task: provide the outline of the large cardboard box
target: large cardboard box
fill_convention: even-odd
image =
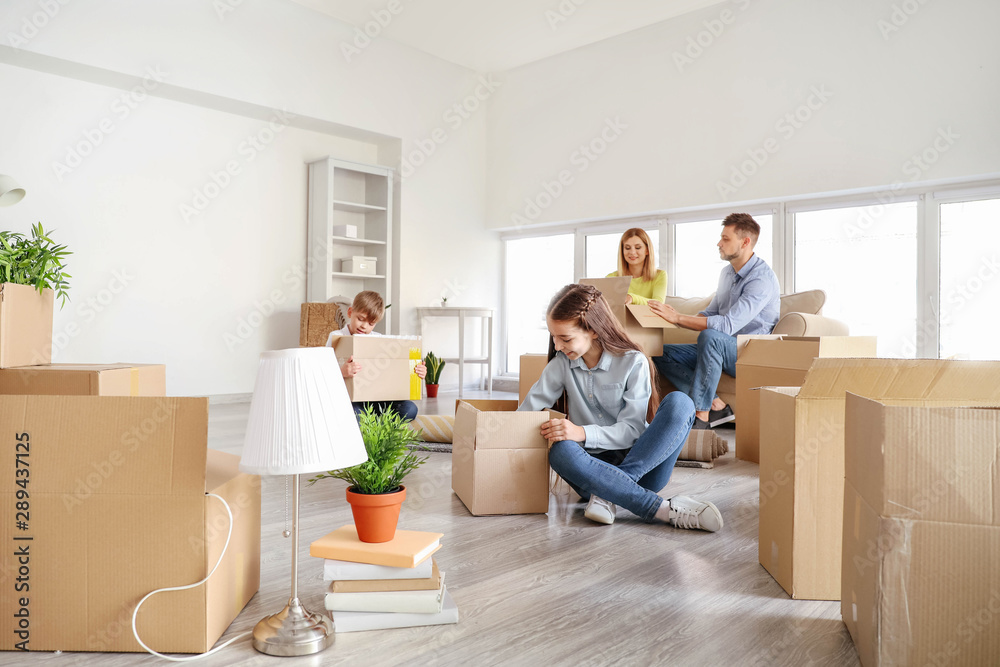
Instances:
[[[51,362],[54,308],[54,294],[52,289],[44,289],[40,294],[33,286],[4,283],[0,285],[0,368],[42,364]]]
[[[519,395],[518,404],[522,403],[531,387],[537,382],[544,368],[548,362],[547,354],[524,354],[520,356],[519,373]]]
[[[332,344],[341,365],[351,358],[362,366],[361,372],[351,378],[344,378],[350,399],[355,402],[372,401],[411,400],[410,367],[410,348],[421,349],[421,337],[375,336],[333,336]]]
[[[473,515],[545,513],[548,509],[549,491],[548,443],[539,433],[544,422],[564,415],[554,411],[516,412],[517,400],[465,400],[459,402],[456,410],[452,458],[452,488]]]
[[[845,482],[841,609],[864,666],[897,665],[1000,665],[1000,509],[1000,409],[938,407],[939,400],[874,400],[847,394],[845,421]]]
[[[845,396],[847,392],[883,400],[948,401],[953,405],[1000,405],[1000,362],[968,362],[925,360],[822,358],[814,360],[801,387],[761,389],[761,413],[759,562],[794,599],[840,599],[844,488],[844,438]]]
[[[747,337],[739,352],[736,367],[736,388],[739,410],[736,422],[736,458],[759,463],[760,429],[760,392],[756,389],[766,386],[778,386],[785,387],[800,386],[815,358],[876,357],[876,338],[852,336],[798,337],[770,336],[766,337]]]
[[[166,392],[165,365],[121,364],[56,364],[0,369],[0,394],[127,396],[164,396]]]
[[[652,312],[648,305],[625,304],[631,277],[611,277],[609,278],[586,278],[579,280],[581,284],[593,285],[602,292],[609,304],[613,313],[625,329],[631,339],[638,344],[647,356],[662,356],[665,331],[678,328]]]
[[[202,652],[211,647],[258,589],[260,554],[260,478],[238,472],[238,456],[207,450],[208,399],[197,398],[55,396],[0,396],[0,428],[4,444],[0,460],[0,542],[3,546],[0,606],[0,650],[141,651],[130,630],[135,603],[154,589],[195,583],[204,578],[219,559],[229,526],[224,505],[206,491],[225,497],[235,517],[232,539],[222,562],[207,584],[183,591],[162,592],[147,600],[137,617],[140,636],[151,648],[163,652]]]

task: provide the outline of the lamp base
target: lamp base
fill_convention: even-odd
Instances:
[[[297,598],[292,598],[281,612],[264,618],[254,627],[252,645],[258,651],[273,656],[297,656],[310,655],[324,650],[334,643],[334,635],[332,621],[325,615],[310,612],[302,607]]]

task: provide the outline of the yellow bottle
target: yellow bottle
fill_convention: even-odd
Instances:
[[[421,379],[415,372],[415,368],[421,361],[421,348],[411,347],[409,351],[410,385],[410,400],[421,400]]]

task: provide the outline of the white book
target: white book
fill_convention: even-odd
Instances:
[[[415,567],[396,567],[329,559],[325,559],[323,579],[328,581],[345,580],[400,579],[425,579],[433,576],[433,563],[431,558],[427,558]]]
[[[326,610],[333,611],[381,612],[430,614],[439,613],[442,609],[444,589],[443,575],[441,588],[434,590],[400,591],[350,592],[326,593],[324,602]]]
[[[396,628],[450,624],[458,623],[459,619],[458,608],[446,589],[443,595],[443,603],[441,611],[437,613],[407,613],[373,612],[335,611],[331,612],[334,623],[334,632],[341,633]]]

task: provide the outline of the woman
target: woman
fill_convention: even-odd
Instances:
[[[628,276],[632,278],[628,292],[627,303],[638,304],[646,304],[650,299],[662,302],[666,296],[667,286],[667,276],[665,271],[656,269],[653,247],[646,231],[640,228],[632,228],[625,231],[621,238],[619,247],[618,270],[609,274],[608,277],[621,277]]]

